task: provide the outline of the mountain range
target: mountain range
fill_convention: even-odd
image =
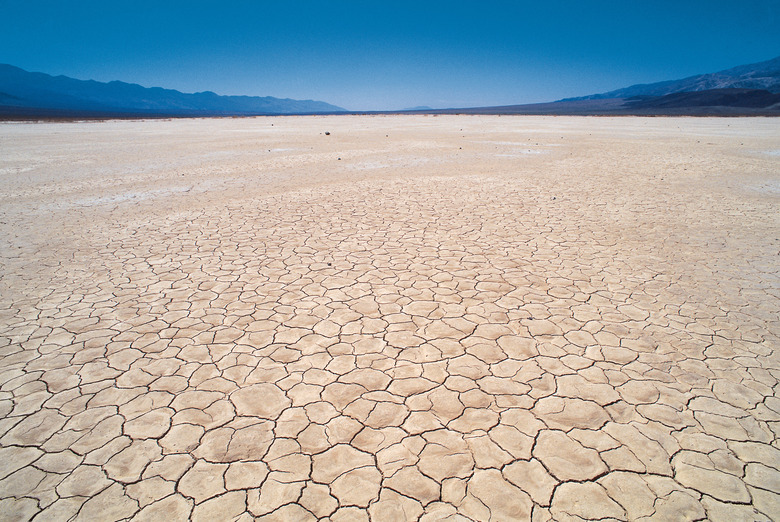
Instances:
[[[620,98],[625,99],[640,96],[661,96],[683,92],[692,92],[717,89],[743,89],[764,90],[776,93],[780,93],[780,56],[770,60],[736,67],[713,73],[697,75],[678,80],[673,80],[647,84],[639,84],[603,93],[561,100],[562,101],[572,101],[594,99],[611,99]]]
[[[106,83],[31,72],[9,65],[0,64],[0,119],[141,117],[192,116],[233,116],[350,113],[345,109],[320,101],[247,96],[221,96],[209,91],[191,94],[157,87],[149,88],[119,81]],[[607,92],[545,103],[490,107],[439,109],[435,110],[425,106],[399,111],[403,113],[448,114],[650,115],[780,115],[780,56],[767,61],[735,67],[718,72],[649,84],[639,84]]]
[[[221,96],[211,92],[188,94],[175,90],[156,87],[148,88],[135,84],[116,81],[106,83],[31,72],[6,64],[0,64],[0,116],[81,116],[85,117],[96,116],[233,116],[295,114],[345,113],[345,109],[320,101],[284,99],[269,97],[239,96]]]
[[[678,80],[672,80],[648,84],[639,84],[603,93],[565,99],[554,102],[533,104],[457,109],[445,109],[432,112],[448,114],[514,114],[537,115],[657,115],[780,116],[780,56],[767,61],[744,65],[713,73],[697,75]]]

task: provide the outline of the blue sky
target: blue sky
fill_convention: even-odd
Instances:
[[[674,79],[780,56],[780,0],[702,1],[698,0],[592,1],[402,1],[248,1],[0,0],[0,61],[29,70],[102,81],[119,80],[192,92],[210,90],[223,94],[242,94],[323,100],[353,110],[396,109],[424,105],[437,108],[531,103],[601,92],[633,84]]]

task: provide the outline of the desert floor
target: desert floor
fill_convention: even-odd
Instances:
[[[268,520],[508,520],[653,519],[770,520],[780,514],[780,119],[495,117],[481,116],[347,116],[45,124],[0,124],[0,520],[248,520],[258,516]]]

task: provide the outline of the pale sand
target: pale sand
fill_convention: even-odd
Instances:
[[[780,518],[780,144],[780,119],[350,116],[52,124],[0,124],[0,499],[0,520],[108,520],[249,519],[272,513],[268,519],[439,520],[455,513],[475,520],[601,518],[746,520]]]

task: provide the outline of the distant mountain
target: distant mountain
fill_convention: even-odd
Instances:
[[[559,101],[571,101],[597,99],[630,98],[637,96],[663,96],[674,93],[720,89],[759,89],[776,93],[780,92],[780,56],[767,61],[740,66],[714,73],[697,75],[678,80],[672,80],[649,84],[638,84],[604,93],[565,99]]]
[[[74,115],[132,115],[187,116],[232,116],[282,114],[302,114],[346,112],[345,109],[319,101],[284,99],[269,97],[235,96],[221,96],[209,91],[191,94],[157,87],[149,88],[119,81],[103,82],[78,80],[64,76],[53,76],[42,73],[32,73],[10,65],[0,64],[0,115],[20,115],[29,114],[39,116],[53,115],[57,116]]]
[[[555,102],[520,105],[487,107],[442,109],[422,112],[429,114],[541,115],[593,115],[616,116],[632,115],[641,116],[667,115],[704,116],[780,116],[780,94],[758,89],[713,89],[701,91],[677,93],[662,96],[638,96],[630,98],[618,98],[567,100]]]
[[[643,97],[630,98],[625,101],[625,106],[634,109],[665,109],[687,107],[723,107],[760,109],[771,108],[780,109],[780,93],[772,93],[766,90],[729,88],[675,93],[663,96]]]
[[[720,116],[780,116],[780,56],[771,60],[736,67],[715,73],[699,75],[679,80],[673,80],[650,84],[640,84],[604,93],[565,99],[554,102],[518,105],[427,110],[422,112],[433,114],[507,114],[530,115],[657,115]]]

